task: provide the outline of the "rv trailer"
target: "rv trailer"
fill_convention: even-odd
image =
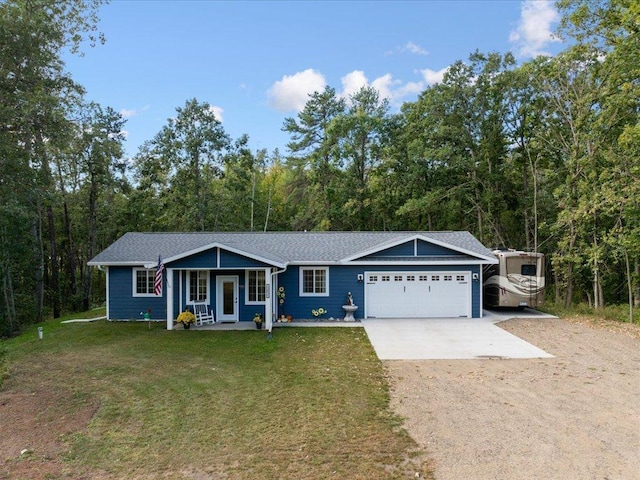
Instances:
[[[512,250],[499,249],[492,252],[498,259],[499,263],[487,266],[483,273],[483,299],[484,307],[492,308],[499,307],[536,308],[543,305],[545,284],[545,254]]]

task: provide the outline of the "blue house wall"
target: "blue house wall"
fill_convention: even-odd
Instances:
[[[420,256],[445,256],[460,255],[460,252],[432,243],[417,239],[413,241],[403,243],[387,249],[381,250],[365,257],[361,259],[373,259],[383,257],[409,257]]]
[[[279,307],[278,314],[290,315],[295,319],[317,319],[343,318],[345,314],[342,307],[346,302],[348,292],[352,293],[354,304],[360,307],[354,314],[355,318],[362,318],[364,314],[364,299],[365,281],[358,281],[359,273],[364,276],[365,272],[405,271],[410,272],[469,271],[480,276],[480,265],[401,266],[393,265],[357,265],[333,266],[329,268],[329,296],[317,296],[307,297],[299,296],[300,266],[290,266],[285,273],[278,275],[278,285],[285,288],[285,304]],[[472,317],[476,318],[480,317],[480,310],[481,286],[479,281],[472,280]],[[323,308],[328,312],[320,317],[314,317],[311,311]]]
[[[417,252],[418,256],[441,256],[460,255],[460,253],[458,252],[442,246],[428,242],[422,241],[418,241],[417,246]]]
[[[414,242],[408,242],[386,249],[376,252],[368,257],[386,257],[409,256],[413,256],[415,248],[414,247]]]
[[[142,319],[145,312],[151,307],[151,319],[166,319],[166,298],[164,294],[160,296],[138,297],[133,297],[133,271],[132,267],[118,267],[110,266],[109,269],[108,280],[109,284],[108,288],[109,296],[109,319],[126,320],[135,320]]]
[[[223,249],[213,248],[213,249],[205,251],[182,258],[165,264],[166,268],[189,269],[205,269],[228,268],[262,268],[269,267],[270,265]]]

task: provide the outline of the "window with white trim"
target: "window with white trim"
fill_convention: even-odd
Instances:
[[[188,272],[188,283],[187,287],[188,303],[193,303],[204,302],[209,303],[209,271],[203,270],[194,270]]]
[[[155,296],[154,285],[156,271],[155,269],[133,268],[133,297],[140,297]]]
[[[300,296],[328,296],[329,294],[328,282],[329,278],[329,271],[328,267],[316,267],[312,268],[308,267],[300,267]]]
[[[263,304],[266,300],[266,279],[265,270],[247,270],[245,280],[246,304]]]

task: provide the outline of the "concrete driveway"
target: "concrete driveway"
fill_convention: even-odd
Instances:
[[[548,358],[553,356],[544,351],[505,331],[494,324],[512,318],[555,318],[549,315],[530,310],[523,312],[485,312],[482,319],[455,318],[439,319],[365,319],[361,321],[378,357],[382,360],[474,359],[509,358]]]

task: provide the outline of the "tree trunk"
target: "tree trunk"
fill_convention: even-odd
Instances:
[[[555,302],[558,306],[559,305],[561,304],[563,299],[561,289],[560,282],[560,278],[557,271],[557,268],[553,268],[554,287],[555,297]]]
[[[16,319],[15,298],[11,276],[11,269],[7,260],[1,269],[2,273],[3,287],[3,295],[5,302],[5,313],[7,321],[7,325],[9,333],[15,331]]]
[[[36,201],[36,215],[32,223],[31,229],[34,242],[34,278],[35,282],[34,289],[34,297],[36,308],[36,314],[35,323],[40,323],[44,321],[44,251],[42,238],[41,209],[38,198]]]
[[[596,261],[596,265],[594,266],[593,289],[593,300],[595,309],[601,309],[603,306],[603,298],[600,272]]]
[[[97,232],[96,209],[98,185],[94,175],[91,175],[91,185],[89,199],[89,235],[87,249],[87,260],[90,260],[94,255]],[[84,283],[83,308],[86,312],[90,307],[90,305],[92,286],[92,282],[91,267],[86,265]]]
[[[256,176],[255,169],[252,173],[252,189],[251,194],[250,217],[250,231],[253,232],[254,230],[254,214],[256,198],[255,199],[256,185]]]
[[[9,333],[13,332],[15,328],[16,318],[16,308],[15,295],[13,291],[13,283],[11,280],[11,261],[7,247],[9,240],[6,234],[4,227],[0,233],[0,273],[2,273],[2,295],[4,299],[4,313],[6,321],[7,329]],[[2,328],[0,328],[0,333],[2,333]]]
[[[64,223],[65,235],[67,242],[66,263],[66,267],[69,284],[69,294],[76,300],[73,304],[73,309],[75,312],[78,308],[77,299],[78,290],[77,286],[76,255],[73,239],[71,233],[71,229],[68,205],[67,201],[65,199],[63,204],[64,214]]]
[[[637,278],[640,278],[640,263],[637,259],[634,261],[635,281],[635,285],[633,288],[634,292],[633,299],[633,304],[635,308],[640,308],[640,283]]]
[[[60,303],[59,276],[59,265],[57,249],[56,234],[54,216],[52,207],[48,204],[47,209],[49,236],[51,263],[51,283],[50,287],[52,295],[53,318],[59,318],[61,314]]]
[[[67,299],[67,307],[71,302],[71,308],[76,312],[79,308],[77,301],[78,296],[76,264],[76,254],[73,240],[71,232],[71,222],[69,213],[69,209],[61,163],[57,160],[57,172],[60,194],[62,198],[63,214],[63,223],[64,237],[66,241],[66,251],[61,253],[64,257],[64,271],[66,271],[66,277],[67,283],[59,289],[60,294]]]
[[[633,293],[633,280],[632,280],[630,264],[628,253],[626,249],[624,249],[624,257],[625,261],[626,277],[628,289],[629,318],[629,322],[633,323],[634,304]]]
[[[268,224],[270,215],[272,200],[273,183],[271,183],[269,187],[268,199],[264,226],[264,231],[265,233],[268,229]]]
[[[564,307],[567,308],[571,307],[573,296],[573,263],[571,262],[567,265],[566,274],[566,292],[564,300]]]

